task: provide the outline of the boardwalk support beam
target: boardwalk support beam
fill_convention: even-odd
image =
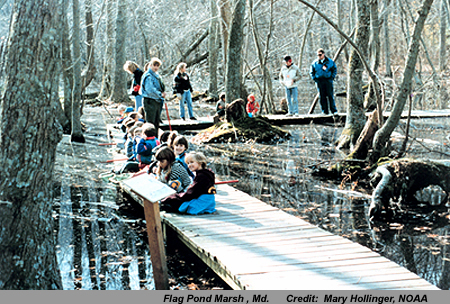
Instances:
[[[150,249],[151,259],[156,290],[169,290],[168,277],[168,271],[165,252],[162,229],[159,206],[158,202],[154,203],[144,199],[144,206],[145,218],[147,227],[148,239]]]

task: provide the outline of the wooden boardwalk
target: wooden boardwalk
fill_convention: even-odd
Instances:
[[[179,239],[235,290],[315,290],[324,289],[331,290],[384,289],[416,289],[437,290],[438,288],[402,267],[363,246],[342,237],[334,235],[307,222],[269,205],[227,185],[219,185],[216,197],[217,210],[215,214],[195,216],[166,213],[161,214],[163,225],[173,230]]]
[[[344,123],[346,119],[346,113],[339,113],[336,117],[330,116],[325,116],[318,114],[303,115],[287,117],[286,115],[265,115],[273,125],[305,125],[313,123],[314,124],[323,124]],[[213,126],[213,117],[198,117],[197,120],[190,120],[172,119],[171,124],[172,130],[201,130]],[[418,111],[412,111],[411,116],[412,119],[434,118],[444,117],[450,117],[450,110],[442,110],[422,111],[416,110]],[[167,120],[163,120],[163,124],[159,127],[164,130],[169,130],[169,125]],[[406,119],[408,116],[408,112],[404,111],[401,118]],[[387,118],[390,114],[390,112],[385,112],[384,115]]]

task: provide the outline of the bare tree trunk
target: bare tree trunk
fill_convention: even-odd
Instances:
[[[134,10],[133,10],[135,18],[134,19],[136,25],[139,30],[139,31],[142,36],[142,44],[141,42],[140,46],[142,49],[143,57],[144,57],[142,62],[145,63],[149,61],[150,61],[150,49],[148,45],[148,39],[146,34],[144,30],[145,26],[142,24],[145,19],[145,12],[140,5]]]
[[[446,84],[442,78],[443,73],[446,69],[446,51],[447,45],[446,40],[447,18],[447,14],[448,14],[446,5],[445,0],[441,0],[440,7],[440,40],[439,51],[440,49],[439,56],[439,74],[440,80],[439,93],[439,101],[440,109],[447,109],[448,100],[449,96],[446,88]]]
[[[73,29],[72,46],[74,59],[73,66],[73,77],[72,100],[72,126],[71,141],[84,143],[85,141],[84,137],[82,133],[81,122],[81,64],[80,32],[80,24],[79,1],[77,0],[73,0]]]
[[[378,74],[378,71],[380,59],[380,23],[378,13],[378,0],[370,0],[370,30],[369,49],[369,53],[371,65],[373,71]],[[364,109],[371,109],[376,107],[376,99],[372,83],[369,84],[368,93],[365,97],[364,104]]]
[[[53,232],[52,201],[52,180],[56,147],[62,136],[62,131],[55,114],[54,105],[61,69],[61,39],[62,1],[17,0],[10,28],[8,57],[5,69],[5,88],[0,99],[2,123],[0,127],[0,206],[0,289],[42,290],[61,289],[62,285],[56,257],[56,250]]]
[[[244,37],[243,33],[245,12],[245,0],[236,0],[233,11],[231,22],[229,37],[229,44],[227,50],[227,56],[225,88],[226,99],[229,103],[241,97],[242,77],[242,73],[241,73],[243,64],[242,51],[243,41]]]
[[[384,39],[385,63],[385,75],[388,77],[393,77],[390,60],[391,53],[390,48],[389,26],[389,16],[390,8],[387,7],[390,5],[390,0],[385,0],[384,3],[384,8],[386,12],[384,13],[383,18]]]
[[[102,79],[102,83],[100,91],[100,96],[105,99],[111,97],[111,92],[113,75],[114,67],[114,37],[115,29],[114,31],[115,13],[115,5],[117,0],[107,0],[107,25],[106,36],[107,34],[106,43],[106,49],[104,58],[103,72]]]
[[[64,114],[67,120],[67,124],[63,124],[63,129],[65,134],[71,134],[72,122],[72,99],[73,77],[72,57],[71,53],[69,37],[68,35],[62,35],[62,60],[64,92],[64,98],[63,105]],[[63,33],[69,33],[69,27],[67,15],[68,0],[63,0],[63,4],[62,8],[63,12]]]
[[[263,83],[264,83],[262,92],[261,109],[265,104],[265,98],[267,92],[267,97],[268,103],[267,107],[269,112],[273,114],[274,108],[272,90],[272,84],[270,76],[270,72],[266,64],[266,56],[268,48],[268,42],[270,41],[270,37],[272,28],[272,15],[273,1],[271,1],[271,9],[269,25],[269,31],[266,43],[266,50],[264,51],[262,50],[262,46],[260,41],[259,34],[254,14],[253,0],[248,0],[249,5],[250,17],[250,22],[255,45],[258,56],[259,61],[263,74]]]
[[[209,80],[209,84],[208,95],[216,99],[218,98],[217,68],[218,66],[218,55],[220,43],[219,42],[219,33],[218,12],[217,5],[215,0],[210,0],[211,18],[209,28],[209,35],[208,46],[209,54],[208,58]]]
[[[126,44],[125,46],[126,28],[126,19],[125,12],[127,11],[127,7],[126,0],[118,0],[116,26],[115,57],[115,63],[114,80],[113,84],[112,93],[110,99],[115,102],[120,103],[129,101],[128,93],[127,92],[126,75],[122,67],[126,60],[125,54]]]
[[[94,63],[95,52],[94,41],[94,27],[92,13],[92,0],[85,0],[85,11],[86,33],[87,55],[87,59],[88,63],[86,67],[82,72],[82,88],[81,90],[83,94],[86,88],[92,81],[95,75],[96,71],[96,67]]]
[[[410,93],[411,93],[412,83],[412,79],[414,72],[419,50],[421,34],[433,0],[424,0],[421,8],[418,13],[419,15],[414,26],[414,30],[409,47],[405,69],[402,82],[399,89],[399,93],[394,104],[391,114],[383,126],[376,133],[373,144],[374,152],[371,158],[372,161],[376,161],[381,156],[385,154],[385,149],[392,132],[398,124],[405,104]]]
[[[230,3],[234,3],[233,2],[232,0],[217,0],[218,10],[219,8],[220,24],[222,41],[222,45],[223,55],[224,66],[226,66],[227,62],[228,46],[228,42],[231,23],[231,13],[232,15],[231,7]]]
[[[364,99],[362,77],[364,69],[362,60],[355,50],[354,48],[351,53],[348,70],[347,103],[347,117],[344,129],[339,139],[339,146],[344,147],[353,146],[356,142],[365,124],[366,120],[365,112],[363,107]],[[366,57],[368,52],[367,46],[368,46],[370,31],[370,7],[366,4],[364,0],[358,0],[357,3],[358,18],[355,43],[358,45],[364,57]]]

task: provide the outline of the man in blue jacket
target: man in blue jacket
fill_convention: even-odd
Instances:
[[[328,115],[330,110],[333,115],[337,114],[337,111],[334,98],[333,87],[333,82],[336,76],[337,72],[337,68],[333,60],[325,56],[325,52],[321,47],[317,52],[318,59],[313,62],[310,69],[310,74],[311,78],[315,81],[317,89],[319,93],[320,97],[320,101],[322,112],[323,114]]]
[[[161,76],[157,73],[161,65],[161,61],[157,58],[152,58],[148,66],[148,70],[144,74],[141,83],[141,94],[143,97],[143,105],[145,113],[145,120],[150,123],[154,124],[157,134],[158,134],[159,125],[160,121],[160,116],[165,96],[166,96],[164,84],[162,81]]]

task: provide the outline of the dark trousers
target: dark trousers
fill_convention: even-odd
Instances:
[[[147,122],[152,123],[155,127],[156,131],[158,132],[160,120],[161,107],[161,103],[157,100],[144,97],[143,101],[143,105],[145,113],[145,118]]]
[[[322,112],[325,114],[329,114],[330,110],[333,114],[337,112],[337,111],[334,98],[333,81],[334,80],[328,79],[320,79],[316,81],[316,86],[320,96],[320,101]]]

